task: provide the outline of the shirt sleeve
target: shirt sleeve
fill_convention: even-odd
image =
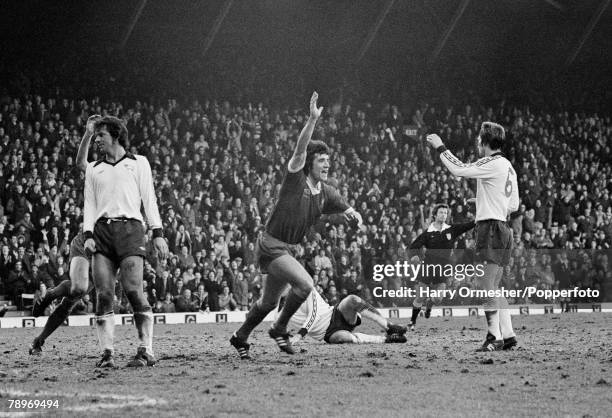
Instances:
[[[83,232],[88,231],[93,232],[95,221],[96,223],[96,202],[93,183],[93,168],[92,164],[88,164],[86,168],[85,178],[84,195],[84,202],[83,225]]]
[[[300,171],[294,172],[286,171],[282,184],[280,192],[281,194],[302,193],[303,189],[304,174],[302,170],[298,170]]]
[[[344,200],[337,189],[331,186],[326,184],[322,184],[324,191],[324,196],[325,200],[323,205],[322,212],[324,214],[329,214],[340,213],[345,211],[349,209],[350,207]]]
[[[512,189],[510,198],[508,206],[508,214],[510,214],[517,211],[519,208],[520,201],[519,196],[518,185],[516,181],[514,181],[516,180],[512,181]]]
[[[300,334],[306,335],[315,322],[317,316],[318,310],[318,305],[317,298],[315,294],[316,290],[312,290],[306,301],[302,304],[301,309],[305,310],[305,317],[306,319],[302,326],[300,330]]]
[[[462,162],[454,156],[450,150],[446,150],[440,154],[441,161],[449,170],[454,175],[458,177],[477,178],[491,178],[495,173],[495,165],[490,163],[495,158],[486,157],[479,160],[474,163],[466,164]]]
[[[141,197],[149,227],[153,229],[162,228],[162,223],[157,204],[153,183],[151,169],[148,160],[144,157],[139,157],[138,160],[139,172],[140,170],[139,187]]]
[[[426,246],[426,232],[424,232],[417,237],[409,247],[411,250],[420,249],[424,246]]]
[[[452,235],[453,240],[455,239],[464,233],[475,227],[475,221],[470,221],[472,222],[454,224],[450,227],[450,231],[449,231]]]

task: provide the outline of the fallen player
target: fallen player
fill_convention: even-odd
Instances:
[[[326,303],[316,290],[311,292],[307,299],[289,321],[289,329],[299,329],[298,333],[292,337],[292,343],[297,343],[307,335],[314,339],[319,341],[323,340],[330,344],[344,344],[349,343],[360,344],[405,343],[407,340],[405,334],[408,328],[390,322],[381,315],[378,310],[356,295],[349,295],[342,299],[337,305],[333,307]],[[380,326],[386,333],[385,335],[373,335],[356,332],[353,330],[361,324],[361,317],[371,320]]]

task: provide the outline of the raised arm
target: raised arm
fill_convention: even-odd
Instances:
[[[77,154],[76,160],[76,164],[79,169],[84,172],[86,171],[88,161],[87,160],[89,149],[90,143],[94,133],[94,128],[95,122],[102,117],[99,115],[93,115],[88,118],[86,125],[86,130],[80,142]]]
[[[493,165],[485,163],[491,161],[490,157],[483,158],[474,163],[466,164],[461,161],[456,157],[445,147],[440,137],[434,133],[427,136],[427,140],[434,149],[440,153],[440,158],[442,162],[449,170],[452,174],[458,177],[475,178],[490,178],[495,172]]]
[[[96,195],[94,194],[93,177],[93,166],[88,166],[85,171],[85,202],[83,210],[83,230],[86,239],[93,237],[93,228],[96,221]]]
[[[228,141],[228,143],[231,142],[232,135],[231,134],[231,128],[232,122],[233,121],[229,120],[226,125],[226,134]]]
[[[235,120],[234,123],[237,129],[237,138],[239,139],[241,138],[243,133],[242,124]]]
[[[317,107],[318,92],[314,92],[311,97],[310,102],[310,115],[299,136],[293,155],[290,160],[288,166],[288,172],[295,173],[303,169],[306,159],[306,152],[308,144],[312,136],[317,120],[321,115],[324,107]]]

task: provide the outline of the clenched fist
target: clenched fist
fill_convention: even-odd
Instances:
[[[444,145],[440,137],[436,134],[429,134],[426,139],[428,143],[432,146],[432,148],[436,149],[443,145]]]

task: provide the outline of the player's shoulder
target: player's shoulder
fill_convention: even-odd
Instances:
[[[133,160],[137,164],[141,166],[150,166],[149,160],[146,156],[137,154],[128,153],[127,155],[126,153],[126,158],[129,158]]]
[[[503,164],[505,159],[506,162],[508,160],[500,153],[495,153],[495,154],[481,158],[480,159],[476,161],[475,165],[479,166],[492,165],[497,165],[501,163]]]
[[[287,167],[286,167],[283,174],[283,182],[299,182],[304,181],[305,183],[306,176],[303,170],[304,169],[301,169],[297,171],[292,171]]]
[[[434,223],[432,222],[427,229],[426,233],[440,233],[451,227],[451,225],[444,223],[440,229],[437,229]]]

